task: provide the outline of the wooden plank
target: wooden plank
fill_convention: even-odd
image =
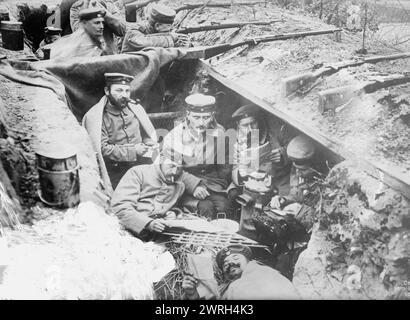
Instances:
[[[370,175],[379,180],[400,193],[410,200],[410,176],[404,174],[403,170],[396,166],[392,165],[387,166],[360,157],[347,149],[340,143],[322,134],[318,131],[275,107],[271,103],[266,101],[239,85],[233,81],[228,79],[216,71],[204,60],[199,60],[201,64],[210,76],[226,87],[236,92],[240,95],[254,103],[309,136],[324,147],[335,153],[343,158],[356,161],[359,167]]]
[[[160,113],[148,113],[148,116],[152,121],[157,120],[164,120],[177,118],[183,116],[184,113],[182,112],[164,112]]]

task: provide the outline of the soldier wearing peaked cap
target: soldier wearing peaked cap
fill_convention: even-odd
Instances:
[[[73,33],[67,38],[63,38],[65,40],[61,50],[55,49],[54,51],[58,51],[53,54],[53,48],[51,53],[51,57],[63,58],[75,56],[92,56],[109,55],[118,53],[117,44],[117,37],[124,37],[126,30],[126,22],[121,16],[119,9],[111,1],[97,0],[79,0],[72,5],[70,9],[70,25]]]
[[[96,151],[99,155],[100,163],[104,163],[106,169],[105,174],[108,170],[108,185],[115,188],[118,183],[127,170],[136,165],[152,162],[152,147],[156,147],[157,137],[154,128],[143,107],[137,102],[130,99],[130,84],[133,79],[131,76],[119,73],[105,73],[106,84],[105,89],[105,96],[94,106],[88,111],[83,120],[83,124],[89,133]]]
[[[201,179],[201,188],[197,189],[193,196],[185,196],[182,200],[182,204],[194,211],[198,211],[200,216],[204,216],[210,219],[215,218],[218,212],[224,212],[229,214],[229,203],[227,197],[226,190],[230,181],[231,170],[227,156],[229,151],[227,147],[222,143],[221,139],[225,139],[225,131],[223,127],[215,121],[215,97],[201,94],[194,94],[189,96],[185,99],[186,105],[186,116],[184,121],[178,125],[165,136],[164,141],[163,149],[181,155],[184,168],[184,170]]]
[[[163,5],[158,4],[154,4],[149,7],[146,20],[139,23],[129,30],[125,36],[122,47],[122,52],[138,51],[147,47],[162,47],[166,48],[171,47],[183,47],[188,46],[188,36],[184,34],[179,34],[171,31],[172,25],[174,21],[176,14],[175,10]]]
[[[233,210],[238,211],[240,207],[236,200],[243,190],[243,185],[248,175],[256,171],[261,171],[269,174],[272,178],[272,187],[277,189],[282,193],[288,194],[289,190],[289,179],[290,167],[285,148],[285,143],[281,137],[281,125],[277,124],[274,119],[271,119],[265,115],[262,109],[254,104],[248,104],[239,108],[231,115],[237,126],[237,138],[233,147],[233,157],[232,182],[228,189],[228,195]]]
[[[224,278],[229,284],[225,292],[221,292],[221,296],[215,297],[224,300],[252,300],[259,299],[263,300],[274,299],[300,299],[298,292],[291,282],[274,269],[260,264],[252,259],[252,252],[249,247],[242,245],[231,245],[220,250],[217,254],[215,259],[218,266],[223,273]],[[187,298],[192,300],[201,298],[196,288],[199,281],[189,274],[184,277],[182,285]]]
[[[311,139],[303,135],[299,135],[290,141],[287,147],[287,154],[292,164],[291,172],[289,181],[290,189],[289,194],[280,194],[272,198],[271,207],[278,209],[282,208],[287,212],[292,213],[304,226],[308,230],[313,226],[313,207],[317,199],[317,181],[323,178],[321,173],[314,169],[312,160],[315,154],[316,149],[315,145]]]
[[[53,27],[45,27],[44,32],[44,39],[40,42],[39,47],[35,54],[39,59],[43,59],[44,57],[43,49],[46,49],[50,46],[47,46],[55,42],[61,38],[61,35],[62,29]]]

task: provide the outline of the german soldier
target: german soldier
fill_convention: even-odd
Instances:
[[[184,197],[183,202],[187,207],[197,210],[200,216],[205,216],[211,219],[216,217],[216,213],[221,212],[227,212],[229,205],[226,192],[230,180],[231,170],[230,166],[226,157],[227,153],[220,139],[225,139],[225,131],[223,127],[215,121],[215,98],[209,95],[197,94],[192,94],[185,99],[187,110],[186,119],[165,136],[163,148],[181,155],[184,167],[184,170],[201,179],[201,183],[193,195]]]
[[[115,188],[122,176],[133,166],[152,161],[147,151],[156,144],[157,140],[155,130],[145,111],[141,105],[134,101],[130,100],[130,82],[134,79],[131,76],[119,73],[105,73],[106,82],[105,95],[100,102],[91,108],[84,117],[83,123],[90,135],[96,150],[104,161],[113,187]]]

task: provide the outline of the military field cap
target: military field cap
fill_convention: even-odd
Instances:
[[[96,18],[102,18],[104,17],[106,13],[105,10],[96,8],[88,8],[81,10],[79,13],[79,19],[82,20],[90,20]]]
[[[59,35],[62,31],[62,29],[61,28],[51,27],[45,27],[44,29],[44,33],[47,35]]]
[[[309,166],[305,163],[312,158],[315,152],[315,146],[312,140],[306,136],[300,135],[290,141],[287,147],[287,154],[290,160],[294,162],[295,167],[300,168],[305,168]]]
[[[106,73],[104,74],[105,80],[107,85],[116,84],[125,84],[129,85],[132,80],[134,79],[133,77],[126,74],[118,73]]]
[[[249,117],[253,117],[257,118],[260,113],[260,107],[257,106],[253,104],[248,104],[239,108],[232,114],[232,118],[238,121],[239,120]]]
[[[154,21],[160,23],[172,24],[174,21],[176,15],[176,11],[169,7],[164,5],[157,4],[153,4],[150,9],[149,13],[149,17]]]
[[[216,262],[218,266],[222,271],[223,268],[224,259],[230,255],[235,253],[244,255],[248,260],[251,260],[252,256],[252,252],[250,248],[246,246],[238,244],[236,245],[231,245],[224,248],[219,251],[216,256]]]
[[[215,111],[215,98],[212,96],[200,94],[194,94],[187,97],[186,97],[185,101],[187,105],[187,109],[194,112],[204,113],[211,112]]]

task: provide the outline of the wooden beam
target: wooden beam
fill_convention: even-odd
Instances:
[[[240,95],[254,103],[312,138],[324,147],[346,159],[354,161],[358,164],[358,167],[395,190],[410,200],[410,176],[404,174],[405,172],[400,168],[392,164],[388,166],[377,162],[360,157],[353,152],[344,147],[341,143],[326,136],[317,130],[296,119],[292,116],[275,107],[273,104],[259,97],[250,91],[239,85],[233,81],[228,79],[216,71],[204,60],[199,60],[201,64],[211,77],[226,87],[236,92]]]
[[[184,113],[182,112],[164,112],[160,113],[148,113],[148,118],[149,116],[150,120],[164,120],[177,118],[183,116]]]

